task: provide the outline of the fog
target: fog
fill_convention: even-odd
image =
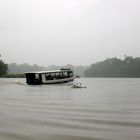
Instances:
[[[140,1],[138,0],[26,0],[22,1],[16,0],[0,0],[0,53],[2,56],[3,60],[9,63],[15,62],[20,64],[25,62],[31,64],[36,64],[44,66],[55,64],[56,65],[74,64],[75,65],[88,65],[97,61],[100,61],[106,58],[111,57],[117,57],[121,58],[125,55],[136,56],[140,56],[140,43],[139,39],[140,35],[140,7],[139,9]]]

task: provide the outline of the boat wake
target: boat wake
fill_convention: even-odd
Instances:
[[[0,80],[0,85],[17,85],[15,84],[22,85],[26,85],[25,81],[23,80],[16,80],[11,79],[7,80]]]

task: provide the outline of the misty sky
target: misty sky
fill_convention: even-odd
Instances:
[[[70,64],[81,65],[86,65],[94,63],[94,62],[103,60],[109,57],[114,57],[123,58],[124,54],[131,56],[140,56],[140,0],[0,0],[0,53],[3,59],[6,63],[10,63],[15,62],[20,64],[25,62],[31,64],[36,64],[44,66],[55,64],[56,65]]]

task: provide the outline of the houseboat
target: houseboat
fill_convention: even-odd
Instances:
[[[73,81],[75,77],[72,70],[70,68],[66,69],[63,68],[59,70],[42,71],[33,72],[29,72],[25,73],[26,77],[26,83],[30,85],[48,84],[52,84],[63,83],[71,82]]]

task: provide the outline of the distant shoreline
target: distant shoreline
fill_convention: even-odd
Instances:
[[[1,76],[0,77],[1,78],[25,78],[25,75],[23,74],[9,74]]]

